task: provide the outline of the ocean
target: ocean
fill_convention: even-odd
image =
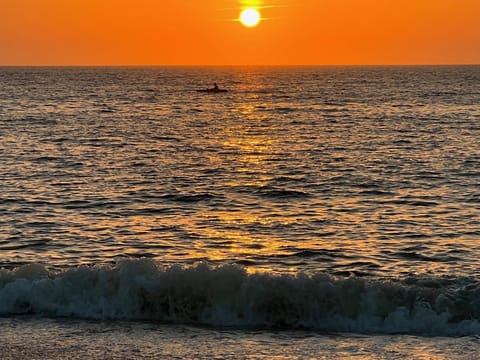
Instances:
[[[3,359],[163,358],[200,359],[477,359],[480,353],[480,66],[372,66],[368,67],[0,67],[0,354]],[[213,86],[214,81],[229,92],[209,93],[195,91]]]

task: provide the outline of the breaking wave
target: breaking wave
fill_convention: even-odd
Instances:
[[[13,270],[0,269],[0,314],[5,317],[26,314],[50,317],[69,317],[105,320],[143,320],[164,323],[177,323],[224,327],[296,329],[367,333],[398,333],[451,336],[480,334],[480,282],[470,278],[437,278],[413,277],[401,279],[336,278],[326,274],[308,275],[300,273],[296,275],[250,274],[242,267],[230,265],[217,267],[200,264],[189,267],[180,266],[162,267],[149,259],[121,261],[112,266],[82,266],[61,272],[53,272],[38,264],[26,265]]]

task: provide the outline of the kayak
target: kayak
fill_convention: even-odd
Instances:
[[[196,90],[197,92],[214,93],[224,93],[229,91],[225,89],[220,89],[210,88],[208,89],[204,89]]]

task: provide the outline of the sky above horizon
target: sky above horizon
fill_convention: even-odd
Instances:
[[[1,0],[0,23],[0,65],[353,65],[376,64],[480,64],[480,0],[231,0]],[[258,10],[262,18],[257,26],[247,27],[238,20],[241,10],[249,7]]]

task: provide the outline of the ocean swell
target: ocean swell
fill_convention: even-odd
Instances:
[[[149,259],[121,261],[112,266],[82,266],[62,272],[52,272],[37,264],[26,265],[13,270],[0,269],[0,315],[7,316],[26,314],[50,317],[70,317],[105,320],[140,320],[225,327],[292,329],[368,333],[398,333],[451,336],[480,334],[480,284],[475,279],[459,278],[436,278],[414,277],[399,279],[338,278],[324,274],[308,275],[300,273],[296,275],[249,274],[244,268],[237,266],[212,267],[204,264],[187,267],[180,266],[162,267]]]

